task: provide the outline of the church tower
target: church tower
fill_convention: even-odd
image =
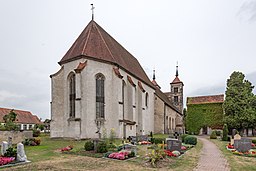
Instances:
[[[170,84],[170,93],[168,93],[168,97],[169,99],[178,110],[182,113],[183,113],[183,87],[184,85],[182,81],[180,81],[178,73],[178,64],[176,67],[176,73],[175,78]]]

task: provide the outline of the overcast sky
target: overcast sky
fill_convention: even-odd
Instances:
[[[150,78],[152,78],[152,70],[156,68],[156,80],[164,92],[169,90],[169,83],[174,79],[176,60],[179,64],[179,77],[184,83],[185,97],[224,93],[226,80],[234,70],[249,74],[252,79],[256,77],[256,0],[163,0],[159,1],[147,0],[131,0],[127,1],[113,0],[104,1],[72,0],[0,0],[0,19],[1,23],[0,32],[0,107],[28,110],[44,119],[50,118],[50,99],[51,85],[49,75],[58,71],[61,67],[57,64],[91,19],[91,2],[95,7],[95,21],[100,25],[132,54],[137,58]]]

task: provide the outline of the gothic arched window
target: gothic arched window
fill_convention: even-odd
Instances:
[[[75,79],[75,75],[74,73],[70,73],[69,78],[68,76],[69,80],[68,78],[69,82],[69,117],[74,118],[75,118],[75,104],[76,94],[76,90],[75,86],[76,88]]]
[[[97,74],[96,77],[96,119],[104,119],[105,117],[104,104],[105,106],[104,90],[104,82],[105,78],[104,75],[100,74]]]

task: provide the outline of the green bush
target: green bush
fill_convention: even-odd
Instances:
[[[256,139],[254,139],[253,138],[252,143],[256,144]]]
[[[163,140],[165,143],[165,138],[153,138],[152,142],[153,141],[152,143],[157,144],[162,144]]]
[[[94,150],[94,145],[92,141],[86,141],[84,147],[86,151],[90,151]]]
[[[4,155],[6,157],[15,157],[16,159],[17,154],[17,150],[15,148],[10,147],[6,150],[6,154],[5,152]]]
[[[183,144],[184,142],[185,137],[189,136],[187,135],[189,134],[182,134],[181,136]]]
[[[33,137],[37,137],[40,136],[40,130],[38,130],[34,129],[33,132]]]
[[[221,136],[222,132],[223,131],[217,130],[216,131],[216,136]]]
[[[184,142],[185,144],[196,145],[197,143],[197,138],[195,136],[189,135],[184,138]]]
[[[224,124],[223,128],[223,132],[222,141],[228,141],[228,129],[227,124]]]
[[[213,130],[210,136],[210,139],[217,139],[216,131],[214,130]]]
[[[96,152],[99,153],[105,153],[109,150],[107,150],[107,146],[106,142],[99,142],[96,148]]]

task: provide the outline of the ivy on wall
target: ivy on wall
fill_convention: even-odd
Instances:
[[[222,108],[223,103],[208,103],[206,104],[187,104],[187,108],[186,125],[186,130],[190,132],[190,133],[199,134],[200,129],[204,127],[206,127],[217,128],[222,127],[223,123],[223,106]]]

